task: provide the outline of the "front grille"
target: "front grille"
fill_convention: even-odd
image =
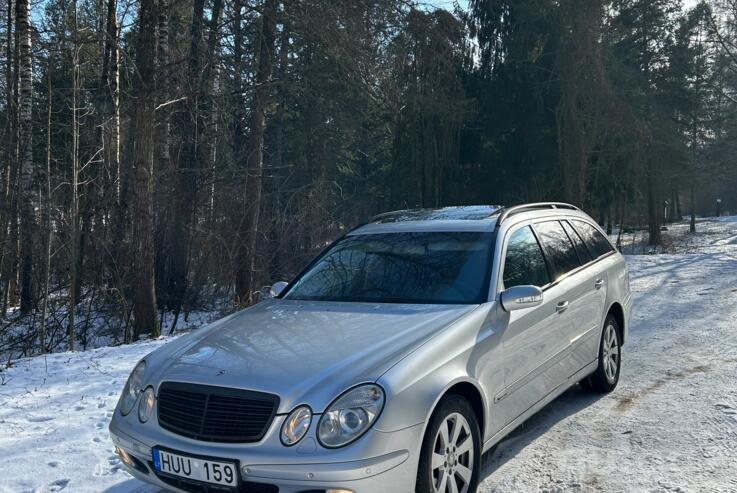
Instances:
[[[247,482],[241,482],[238,487],[234,488],[204,483],[197,481],[173,476],[158,472],[156,472],[157,477],[164,482],[179,489],[193,493],[278,493],[279,489],[277,486],[263,483]]]
[[[159,386],[158,407],[158,420],[161,427],[178,434],[198,440],[215,442],[234,443],[256,442],[262,439],[272,422],[278,406],[279,398],[271,394],[221,387],[171,382],[164,382]]]

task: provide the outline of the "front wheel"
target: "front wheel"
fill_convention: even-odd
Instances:
[[[476,416],[470,404],[462,396],[450,395],[442,399],[432,417],[423,442],[418,470],[417,493],[476,493],[481,457],[480,430]]]
[[[608,393],[614,390],[618,384],[621,368],[621,361],[622,349],[619,329],[619,325],[616,320],[612,315],[608,315],[605,321],[604,328],[600,342],[598,367],[596,371],[586,379],[581,382],[582,386],[588,390],[599,393]]]

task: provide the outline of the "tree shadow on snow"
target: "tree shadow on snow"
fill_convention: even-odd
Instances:
[[[493,475],[495,471],[519,454],[522,450],[542,436],[558,422],[588,407],[601,398],[602,395],[593,394],[582,389],[578,384],[569,389],[534,415],[524,422],[493,449],[482,457],[482,468],[480,472],[480,483],[489,477],[493,482]]]

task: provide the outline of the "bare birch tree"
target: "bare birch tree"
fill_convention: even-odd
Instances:
[[[75,351],[75,337],[76,307],[78,300],[78,287],[80,244],[79,211],[79,175],[80,171],[79,160],[79,136],[80,86],[79,35],[77,23],[77,1],[73,0],[72,5],[72,88],[72,123],[71,190],[71,201],[69,243],[70,254],[69,259],[69,293],[67,346],[69,351]]]

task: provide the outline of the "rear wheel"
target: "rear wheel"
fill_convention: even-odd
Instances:
[[[597,370],[590,376],[581,382],[583,387],[594,392],[601,393],[607,393],[613,391],[616,387],[618,383],[621,369],[621,356],[622,352],[619,326],[615,318],[611,314],[607,316],[602,333],[599,350],[599,360]]]
[[[463,397],[451,395],[442,399],[432,417],[423,442],[420,458],[417,480],[417,493],[475,493],[477,487],[481,454],[479,425],[472,407]]]

